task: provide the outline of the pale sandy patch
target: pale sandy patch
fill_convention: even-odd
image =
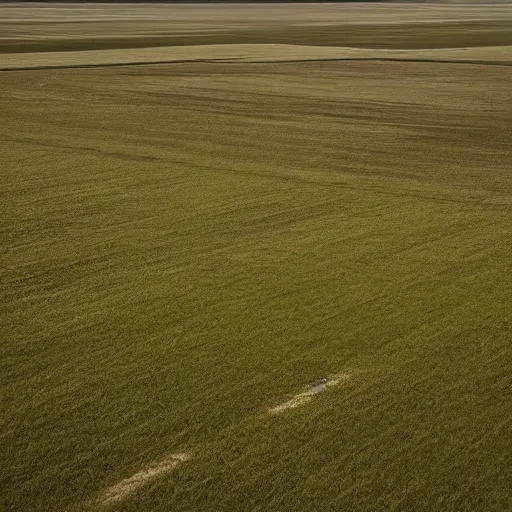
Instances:
[[[172,471],[185,462],[190,459],[190,455],[183,453],[175,453],[158,462],[153,463],[142,470],[116,484],[105,491],[99,500],[102,505],[109,505],[121,501],[151,481],[163,475]]]
[[[327,379],[320,379],[311,384],[308,389],[296,395],[291,399],[283,403],[269,409],[268,412],[273,415],[279,414],[289,409],[296,408],[303,405],[312,400],[314,396],[324,391],[329,387],[335,386],[347,381],[349,378],[349,374],[340,374]]]

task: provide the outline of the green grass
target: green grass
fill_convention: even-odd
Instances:
[[[122,511],[412,511],[502,511],[510,508],[510,386],[512,199],[512,68],[503,66],[415,62],[194,63],[116,68],[24,71],[0,74],[0,125],[2,286],[1,298],[2,452],[0,508],[8,512],[107,510],[96,503],[104,490],[173,452],[189,452],[194,458],[110,509]],[[292,397],[313,379],[346,372],[351,378],[297,409],[272,418],[266,410]]]

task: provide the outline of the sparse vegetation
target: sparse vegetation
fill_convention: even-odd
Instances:
[[[107,507],[122,511],[415,511],[504,511],[510,506],[510,386],[512,199],[512,66],[442,62],[320,61],[306,46],[307,62],[235,62],[189,62],[105,68],[16,71],[0,74],[2,198],[2,465],[0,509],[10,512],[104,510],[102,496],[166,462],[173,469]],[[338,375],[351,376],[302,406],[271,416],[268,409],[292,399],[313,380]],[[175,468],[169,454],[186,454],[187,462]]]

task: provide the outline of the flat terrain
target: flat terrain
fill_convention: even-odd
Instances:
[[[0,53],[15,52],[90,50],[209,44],[263,43],[350,46],[370,48],[431,48],[512,45],[512,9],[510,4],[497,3],[449,5],[427,3],[419,4],[317,4],[220,4],[216,5],[130,4],[126,5],[112,4],[0,4]]]
[[[18,70],[118,66],[152,64],[204,62],[262,63],[329,61],[399,61],[465,63],[512,66],[512,46],[500,46],[468,48],[412,50],[367,49],[344,47],[325,47],[297,45],[237,44],[227,45],[203,45],[179,47],[161,47],[155,48],[52,52],[41,52],[17,54],[0,54],[0,71],[13,71]]]
[[[415,53],[399,50],[405,61],[369,54],[362,60],[326,60],[325,52],[350,52],[334,43],[319,49],[310,41],[305,45],[157,48],[173,61],[179,52],[196,52],[190,61],[103,68],[22,70],[0,73],[0,126],[2,287],[0,308],[2,384],[0,504],[1,511],[301,512],[322,511],[500,512],[510,509],[512,281],[512,69],[505,44],[483,43],[478,63],[409,57]],[[336,384],[311,397],[306,386],[324,376]],[[51,57],[44,46],[42,55],[18,55],[44,67]],[[83,52],[84,58],[97,65],[97,52]],[[5,52],[0,59],[5,64],[14,54]],[[315,5],[319,17],[331,15]],[[135,5],[121,11],[128,18]],[[33,18],[34,33],[42,26]]]

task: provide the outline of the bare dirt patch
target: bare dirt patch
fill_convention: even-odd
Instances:
[[[158,462],[152,464],[128,478],[121,481],[117,484],[111,487],[104,492],[100,499],[101,505],[107,505],[119,502],[135,492],[141,487],[147,484],[151,481],[163,475],[172,471],[191,458],[188,454],[180,453],[175,453]]]
[[[308,386],[308,389],[296,395],[291,399],[283,403],[269,409],[268,412],[273,415],[279,414],[289,409],[296,408],[303,405],[312,400],[314,396],[324,391],[329,387],[333,387],[350,379],[348,374],[340,374],[330,378],[324,378],[316,380]]]

